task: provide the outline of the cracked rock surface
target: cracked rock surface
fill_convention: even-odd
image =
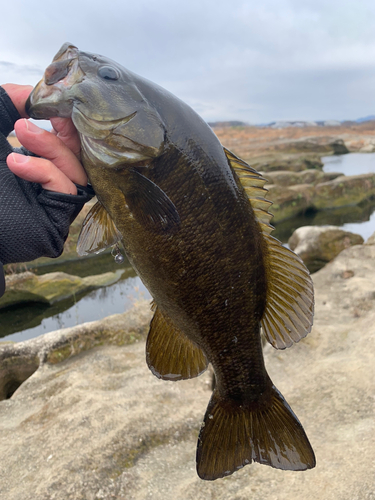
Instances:
[[[314,275],[316,294],[316,315],[312,332],[297,345],[284,351],[277,351],[267,344],[265,348],[265,361],[270,376],[300,419],[316,453],[317,467],[307,472],[286,472],[253,463],[229,477],[212,482],[201,481],[195,473],[195,451],[198,432],[210,395],[210,376],[208,372],[196,379],[176,383],[160,381],[153,376],[146,366],[144,340],[150,318],[149,304],[140,304],[128,313],[71,329],[55,332],[33,340],[0,348],[1,364],[13,354],[32,353],[39,359],[39,367],[9,398],[0,402],[0,499],[5,500],[176,500],[373,500],[375,488],[373,462],[375,445],[374,406],[375,260],[375,244],[352,246],[339,254],[337,258]]]

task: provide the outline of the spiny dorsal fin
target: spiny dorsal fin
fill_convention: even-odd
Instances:
[[[313,284],[309,272],[300,257],[285,247],[276,239],[269,235],[274,228],[270,224],[273,215],[267,211],[272,203],[264,197],[268,191],[263,187],[267,181],[254,169],[232,153],[224,148],[225,153],[231,166],[237,175],[247,194],[257,220],[260,226],[267,249],[265,257],[265,264],[267,275],[267,301],[265,310],[261,323],[265,337],[274,348],[283,349],[289,347],[303,338],[310,332],[313,320],[314,304]]]
[[[174,381],[196,377],[206,370],[208,362],[202,350],[190,341],[173,323],[169,317],[161,312],[157,306],[153,304],[152,308],[155,312],[151,323],[146,345],[146,360],[149,367],[153,374],[159,378],[166,380]]]
[[[227,158],[231,166],[237,175],[248,197],[254,211],[255,217],[261,226],[262,232],[269,234],[274,228],[269,223],[273,216],[268,210],[272,203],[268,200],[265,197],[268,191],[264,186],[267,180],[260,175],[257,171],[241,159],[225,148],[223,148]]]
[[[91,209],[84,220],[78,240],[77,245],[77,253],[81,256],[93,253],[99,253],[112,246],[121,240],[121,235],[117,229],[111,217],[101,203],[98,201]]]

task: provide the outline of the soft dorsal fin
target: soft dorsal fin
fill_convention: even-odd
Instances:
[[[284,246],[276,239],[267,234],[263,236],[266,241],[268,250],[266,259],[267,285],[267,305],[261,323],[264,335],[274,348],[281,349],[286,348],[305,337],[310,331],[313,323],[314,305],[314,295],[313,284],[309,272],[300,257]]]
[[[121,239],[121,235],[107,211],[98,200],[88,213],[84,220],[77,243],[77,253],[81,256],[93,253],[99,253],[119,242]]]
[[[267,191],[263,186],[267,181],[253,168],[229,151],[224,148],[228,161],[238,177],[247,194],[257,220],[260,226],[266,247],[265,258],[265,264],[267,276],[267,301],[261,324],[265,337],[272,346],[278,349],[283,349],[289,347],[303,338],[310,332],[312,326],[314,309],[314,299],[313,284],[309,272],[300,257],[284,246],[276,239],[269,235],[274,228],[269,223],[272,217],[268,210],[272,203],[265,198]]]
[[[169,317],[161,312],[157,306],[153,304],[154,315],[150,325],[150,330],[147,338],[146,349],[146,360],[149,367],[153,374],[159,378],[166,380],[174,381],[196,377],[206,370],[208,362],[202,350],[190,341],[173,323]]]

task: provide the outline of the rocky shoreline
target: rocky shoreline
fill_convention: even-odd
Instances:
[[[253,464],[227,478],[213,482],[202,482],[195,473],[195,450],[197,434],[210,394],[210,374],[206,373],[197,379],[175,383],[159,381],[151,373],[145,364],[144,341],[151,315],[148,303],[140,303],[132,311],[103,320],[56,332],[18,344],[5,344],[0,349],[1,367],[8,367],[8,388],[16,388],[15,375],[22,359],[29,360],[28,367],[32,374],[20,385],[11,398],[0,401],[0,496],[9,500],[108,500],[113,498],[130,500],[159,499],[205,500],[209,498],[245,500],[249,498],[331,500],[372,499],[374,488],[372,463],[374,445],[373,384],[375,369],[371,348],[375,331],[375,246],[373,237],[367,244],[353,246],[340,253],[338,257],[313,276],[316,295],[316,310],[313,331],[292,349],[277,351],[267,344],[265,348],[265,362],[271,377],[301,419],[317,455],[317,467],[311,471],[292,473]]]
[[[316,309],[313,331],[296,346],[285,351],[277,351],[267,344],[264,351],[268,373],[303,423],[317,456],[317,467],[311,471],[292,473],[253,464],[227,478],[212,482],[202,482],[195,473],[195,449],[198,432],[210,394],[211,376],[208,371],[197,379],[175,383],[162,382],[153,376],[145,364],[145,341],[151,316],[149,304],[141,301],[129,312],[54,332],[20,343],[0,343],[0,497],[9,500],[110,500],[140,500],[149,499],[166,500],[247,499],[277,500],[373,500],[375,486],[371,466],[375,441],[373,405],[375,367],[371,350],[375,332],[375,235],[364,244],[357,236],[334,228],[308,227],[296,232],[289,245],[306,260],[328,265],[313,275],[316,297]],[[264,174],[276,222],[289,219],[307,210],[323,211],[338,206],[355,205],[375,195],[375,175],[347,176],[322,173],[321,155],[375,151],[375,126],[368,124],[349,127],[314,127],[302,129],[261,130],[246,126],[237,131],[214,129],[222,143]],[[36,276],[30,273],[8,276],[8,289],[0,308],[28,300],[48,303],[116,281],[123,272],[119,271],[81,279],[64,273],[52,273],[52,279],[61,281],[62,293],[49,287],[51,276]],[[76,259],[75,244],[87,207],[73,225],[63,256],[54,262]],[[34,268],[48,264],[52,260],[41,259],[29,265]]]

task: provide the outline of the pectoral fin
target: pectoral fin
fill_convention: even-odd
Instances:
[[[137,171],[133,169],[130,173],[129,181],[125,191],[123,191],[130,210],[135,218],[144,226],[155,232],[176,230],[180,223],[180,217],[174,204],[162,189],[149,179]]]
[[[78,240],[77,245],[77,253],[81,256],[93,253],[99,253],[112,246],[121,240],[121,234],[117,229],[112,219],[102,204],[98,201],[91,209],[84,220]]]
[[[169,317],[164,314],[155,306],[155,312],[151,323],[146,345],[146,359],[149,367],[155,376],[162,379],[173,381],[192,378],[201,374],[208,367],[208,362],[202,350],[190,341],[173,323]]]

